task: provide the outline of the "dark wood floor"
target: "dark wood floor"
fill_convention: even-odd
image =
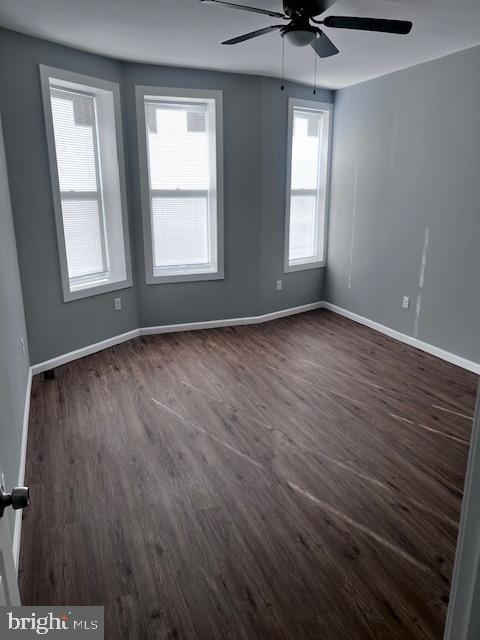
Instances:
[[[319,311],[261,325],[141,338],[56,369],[56,380],[34,379],[26,477],[33,503],[25,513],[20,566],[21,592],[25,605],[105,604],[108,639],[190,639],[441,640],[446,612],[478,377],[328,312]]]

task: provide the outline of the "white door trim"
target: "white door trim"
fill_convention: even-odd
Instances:
[[[475,589],[480,589],[480,439],[480,387],[479,389],[465,484],[465,488],[452,583],[444,640],[474,640],[474,630],[470,628],[470,624],[473,612],[472,608]]]
[[[22,434],[19,468],[18,481],[17,486],[23,486],[25,478],[26,455],[28,436],[28,429],[30,410],[32,375],[32,369],[30,366],[28,375],[25,399],[23,419]],[[15,520],[13,540],[13,553],[16,570],[18,574],[22,522],[23,514],[23,510],[21,509],[15,512]]]

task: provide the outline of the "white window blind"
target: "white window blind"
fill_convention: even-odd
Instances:
[[[328,151],[328,138],[329,112],[308,107],[290,105],[290,161],[289,174],[290,182],[287,197],[287,207],[288,267],[299,267],[316,264],[324,261],[325,211]]]
[[[123,146],[121,128],[116,124],[121,122],[119,89],[117,84],[48,67],[41,66],[41,74],[46,126],[62,280],[65,301],[131,286],[131,274],[128,250],[128,226],[126,222],[125,179],[121,157]]]
[[[163,98],[159,96],[145,96],[144,101],[149,193],[150,223],[152,248],[153,276],[159,278],[171,276],[218,273],[217,223],[217,177],[215,99]]]
[[[72,285],[81,280],[106,278],[109,268],[105,242],[105,225],[99,163],[98,139],[95,97],[81,92],[63,89],[51,85],[50,91],[58,173],[69,278]]]

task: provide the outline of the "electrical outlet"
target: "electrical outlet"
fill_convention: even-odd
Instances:
[[[283,283],[282,280],[277,280],[276,285],[276,289],[277,291],[281,291],[283,287]]]
[[[21,349],[22,354],[25,358],[26,353],[25,344],[23,337],[20,339]]]
[[[121,298],[115,298],[114,301],[114,307],[115,311],[120,311],[122,308],[122,303]]]
[[[409,309],[410,302],[410,298],[408,296],[404,296],[403,299],[402,304],[402,308],[405,309]]]

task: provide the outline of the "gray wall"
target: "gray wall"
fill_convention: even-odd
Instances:
[[[328,267],[326,271],[326,296],[328,301],[471,360],[480,362],[480,293],[479,289],[480,261],[479,241],[480,237],[480,48],[475,48],[337,92],[335,100],[334,157]],[[422,289],[419,285],[426,228],[430,233]],[[401,309],[403,295],[411,296],[411,307],[407,312]],[[420,313],[416,322],[416,300],[421,293]]]
[[[5,484],[9,490],[17,484],[18,478],[24,409],[29,367],[29,359],[25,321],[10,200],[5,155],[3,151],[2,125],[0,119],[0,364],[0,467],[5,476]],[[9,517],[13,533],[14,513],[9,509]],[[25,355],[21,354],[21,338],[25,341]]]
[[[0,109],[5,116],[7,157],[11,178],[11,190],[32,362],[36,363],[140,326],[189,322],[252,315],[321,300],[323,296],[323,268],[283,275],[283,234],[284,230],[287,117],[288,96],[314,99],[310,88],[288,83],[284,92],[280,91],[280,82],[264,78],[224,73],[124,63],[89,54],[0,28]],[[120,291],[124,310],[116,314],[113,309],[114,292],[67,303],[63,302],[57,252],[38,64],[55,66],[121,83],[126,154],[134,287]],[[225,281],[145,285],[138,168],[138,159],[134,89],[135,84],[192,88],[221,89],[224,97],[225,249]],[[333,102],[333,92],[319,90],[317,100]],[[284,291],[275,292],[276,279],[284,279]]]

